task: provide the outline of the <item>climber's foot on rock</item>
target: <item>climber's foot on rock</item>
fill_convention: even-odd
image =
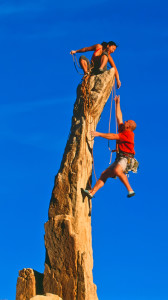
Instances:
[[[90,190],[82,189],[83,193],[87,196],[88,196],[89,199],[91,199],[95,196],[91,195],[92,194],[88,191]]]

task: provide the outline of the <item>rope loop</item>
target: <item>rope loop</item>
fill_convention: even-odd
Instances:
[[[78,74],[80,74],[80,75],[85,75],[83,73],[81,73],[78,71],[78,68],[81,69],[81,66],[79,64],[75,54],[72,54],[74,64],[75,68]],[[77,68],[77,67],[79,67]]]

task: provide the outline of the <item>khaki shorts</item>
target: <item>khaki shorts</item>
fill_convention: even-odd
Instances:
[[[108,53],[107,52],[103,52],[101,56],[97,57],[98,59],[93,62],[95,63],[91,62],[91,64],[89,60],[86,56],[82,55],[80,56],[79,61],[81,65],[81,59],[86,61],[87,62],[87,66],[89,72],[91,68],[92,70],[91,69],[93,75],[94,74],[98,74],[100,73],[99,69],[101,64],[101,58],[104,54],[105,55],[108,57]],[[107,64],[106,64],[103,69],[101,73],[107,70]]]
[[[122,158],[117,158],[114,163],[111,164],[108,169],[112,170],[113,169],[119,164],[121,166],[124,173],[129,173],[127,172],[131,171],[135,173],[137,172],[138,164],[137,160],[135,158],[131,158],[121,157]]]

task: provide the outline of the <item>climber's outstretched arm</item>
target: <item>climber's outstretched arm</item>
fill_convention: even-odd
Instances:
[[[119,78],[119,74],[116,66],[110,54],[108,56],[108,60],[112,68],[113,67],[115,70],[115,75],[117,83],[117,88],[120,88],[121,86],[121,82]]]
[[[119,140],[119,134],[109,133],[102,133],[94,131],[91,131],[91,136],[94,137],[100,137],[110,140]]]
[[[77,50],[73,50],[69,53],[72,54],[72,55],[76,53],[81,53],[91,51],[95,51],[98,45],[98,44],[88,47],[85,47]]]
[[[116,105],[116,115],[118,126],[123,123],[123,119],[120,105],[120,96],[115,96],[114,101],[115,99]]]

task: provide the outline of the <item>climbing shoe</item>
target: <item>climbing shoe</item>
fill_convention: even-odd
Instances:
[[[88,190],[82,189],[82,190],[88,197],[88,198],[92,199],[94,196],[92,196]]]
[[[135,195],[135,192],[133,191],[129,191],[127,197],[129,198]]]

